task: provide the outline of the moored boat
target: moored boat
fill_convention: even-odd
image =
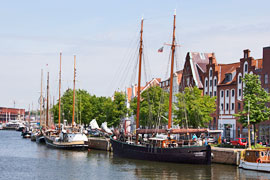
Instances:
[[[47,131],[44,136],[46,144],[47,145],[50,147],[61,149],[66,149],[70,150],[75,149],[81,149],[83,150],[87,148],[88,146],[85,142],[89,141],[88,140],[86,136],[82,133],[75,133],[77,132],[70,133],[66,133],[63,129],[60,134],[60,137],[59,134],[55,131]]]
[[[266,148],[262,149],[253,149],[249,150],[247,149],[243,151],[242,150],[241,157],[239,167],[245,169],[251,170],[262,171],[270,172],[270,150],[269,148]]]
[[[200,133],[205,133],[208,131],[205,129],[188,129],[188,127],[185,129],[171,129],[172,121],[172,99],[173,77],[174,57],[176,44],[175,41],[175,30],[176,14],[174,15],[173,34],[173,40],[171,46],[171,66],[169,103],[168,120],[168,125],[167,129],[140,129],[139,122],[140,112],[141,76],[141,67],[142,61],[143,47],[142,43],[143,41],[142,37],[143,29],[143,18],[141,24],[141,29],[139,55],[139,69],[138,78],[137,97],[136,132],[136,141],[132,142],[126,138],[126,135],[115,131],[114,136],[111,136],[110,141],[112,145],[114,155],[123,157],[136,159],[145,160],[180,163],[201,164],[211,164],[211,147],[208,145],[200,145],[195,142],[196,141],[186,140],[189,143],[184,143],[184,141],[178,141],[172,137],[172,134],[179,134]],[[149,136],[153,136],[144,141],[139,141],[139,136],[140,134],[143,140],[146,134]],[[165,135],[166,137],[160,138],[155,135],[158,133]]]

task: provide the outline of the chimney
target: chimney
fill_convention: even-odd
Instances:
[[[247,49],[245,50],[244,51],[244,59],[246,59],[250,57],[250,51],[251,50]]]
[[[215,53],[213,53],[212,53],[210,58],[209,56],[209,63],[210,65],[215,64],[216,64],[216,62]]]

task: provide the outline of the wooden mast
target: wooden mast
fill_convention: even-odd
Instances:
[[[47,74],[47,102],[46,117],[46,130],[48,128],[49,114],[49,71]]]
[[[73,89],[73,108],[72,123],[72,130],[74,127],[74,122],[75,108],[75,82],[76,68],[75,69],[76,61],[76,55],[74,55],[74,77],[73,86],[74,84]]]
[[[137,110],[136,125],[136,129],[140,128],[139,127],[139,121],[140,105],[140,97],[141,81],[141,68],[142,60],[143,44],[143,17],[141,20],[141,26],[140,37],[140,41],[139,58],[139,66],[138,81],[137,98]],[[138,135],[136,132],[136,144],[138,144]]]
[[[59,79],[59,111],[58,116],[59,116],[58,120],[58,124],[59,132],[60,134],[61,128],[61,62],[62,54],[60,51],[60,64]]]
[[[42,90],[43,80],[43,69],[41,69],[41,88],[40,103],[40,127],[43,126],[43,121],[41,119],[43,113],[42,112],[43,98]]]
[[[176,11],[174,15],[173,32],[173,36],[171,48],[172,52],[171,59],[171,65],[170,82],[170,87],[169,104],[169,108],[168,125],[168,129],[171,129],[172,119],[172,97],[173,81],[173,76],[174,66],[174,62],[175,46],[175,33],[176,25],[175,27],[176,21]]]

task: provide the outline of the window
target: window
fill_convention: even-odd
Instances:
[[[231,104],[231,109],[234,110],[234,103]]]
[[[206,85],[208,84],[208,80],[206,80],[205,83],[205,87],[209,87]]]
[[[241,94],[242,92],[240,88],[239,90],[239,94],[238,92],[239,96],[243,95]]]
[[[239,84],[242,83],[242,78],[243,77],[239,76]]]
[[[265,84],[268,84],[268,74],[265,74]]]
[[[238,106],[238,110],[241,110],[241,103],[239,101]]]
[[[210,97],[212,97],[212,92],[210,92]]]
[[[227,73],[226,75],[225,73],[225,82],[230,82],[232,79],[232,74],[231,73]]]
[[[234,88],[231,93],[232,93],[232,97],[234,97],[235,93]]]
[[[226,90],[226,97],[229,97],[229,90]]]
[[[229,105],[230,104],[226,103],[226,110],[229,110]]]
[[[214,82],[214,86],[218,85],[217,84],[217,79],[215,79]]]
[[[221,97],[224,97],[224,91],[222,89],[221,93]]]
[[[215,90],[214,92],[214,96],[216,96],[217,95]]]
[[[210,87],[212,87],[212,83],[213,83],[211,79],[210,81]]]
[[[208,92],[204,93],[207,95],[208,95]]]
[[[221,110],[225,109],[224,108],[224,106],[222,102],[221,104]]]
[[[247,72],[248,70],[248,64],[245,64],[244,67],[244,71]]]
[[[210,71],[210,76],[212,76],[212,68]]]

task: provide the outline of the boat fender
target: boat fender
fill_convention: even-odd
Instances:
[[[262,158],[258,158],[256,161],[256,163],[261,163],[262,162],[261,159]]]

